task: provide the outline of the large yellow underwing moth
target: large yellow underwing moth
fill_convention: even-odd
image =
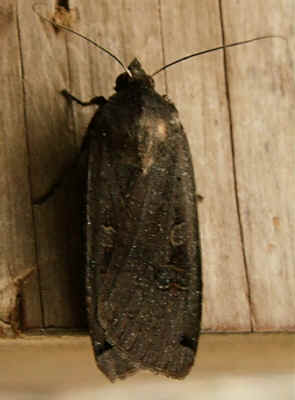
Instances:
[[[145,369],[174,378],[184,378],[192,367],[197,349],[201,320],[202,289],[201,256],[194,175],[189,146],[175,106],[170,100],[155,91],[153,78],[146,74],[136,58],[127,68],[115,56],[111,54],[126,70],[116,80],[116,93],[107,99],[98,96],[85,104],[64,90],[65,97],[84,105],[95,104],[99,106],[89,125],[82,147],[88,158],[86,243],[87,263],[86,279],[89,328],[97,364],[100,370],[112,381],[126,376],[140,369]],[[263,37],[207,50],[184,58],[265,38]],[[68,28],[49,21],[54,25],[82,36]],[[98,47],[110,54],[107,50],[94,43]]]

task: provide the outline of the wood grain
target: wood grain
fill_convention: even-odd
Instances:
[[[33,1],[19,1],[20,37],[23,57],[24,79],[26,98],[26,109],[29,151],[32,176],[32,198],[36,199],[48,191],[49,187],[63,174],[77,151],[75,134],[69,122],[68,109],[66,102],[59,93],[64,88],[68,86],[69,78],[67,52],[64,33],[56,31],[50,24],[42,22],[32,10]],[[85,321],[82,296],[83,279],[79,221],[80,209],[80,199],[73,186],[67,181],[64,188],[60,190],[42,206],[34,206],[34,219],[36,234],[36,243],[40,276],[41,297],[42,301],[44,323],[44,327],[66,327],[81,326]],[[44,2],[45,6],[39,8],[45,15],[52,16],[54,11],[55,1]],[[24,326],[31,328],[30,320]]]
[[[232,119],[232,127],[238,195],[244,239],[247,272],[250,286],[251,316],[254,329],[258,331],[285,330],[294,330],[295,326],[294,316],[295,304],[295,275],[294,271],[295,251],[294,241],[295,233],[295,215],[293,206],[295,191],[295,138],[294,133],[295,115],[292,109],[295,102],[295,86],[288,44],[285,40],[274,38],[226,51],[226,57]],[[234,1],[224,1],[224,22],[226,41],[231,41],[273,33],[288,36],[290,32],[288,21],[294,21],[295,13],[295,6],[293,1],[270,2],[254,1],[247,2],[247,7],[238,7]],[[250,17],[248,6],[253,10]]]
[[[237,210],[233,172],[233,164],[230,137],[230,125],[226,94],[223,55],[221,51],[190,60],[171,68],[167,73],[169,95],[176,103],[191,145],[198,192],[205,198],[199,205],[199,212],[202,243],[204,289],[204,311],[202,329],[216,331],[229,330],[250,331],[250,320],[247,283],[245,273]],[[181,1],[175,2],[175,7],[171,8],[169,1],[163,2],[163,25],[166,62],[191,53],[221,45],[222,41],[218,1],[190,2],[190,7],[184,9]],[[173,41],[169,40],[172,35],[176,37]]]
[[[96,0],[87,0],[87,6],[81,7],[80,1],[74,0],[71,3],[73,8],[78,10],[79,19],[75,25],[75,29],[109,49],[123,61],[127,66],[136,56],[149,74],[163,64],[160,30],[160,19],[157,0],[141,0],[140,4],[134,0],[117,0],[115,5],[107,0],[101,0],[98,8]],[[70,89],[78,98],[87,99],[101,95],[107,98],[114,93],[115,80],[120,73],[124,72],[118,63],[98,49],[84,41],[71,35],[67,35],[69,51],[70,79]],[[88,123],[96,108],[83,109],[78,105],[74,105],[74,117],[79,137],[83,136]],[[164,75],[157,77],[157,87],[160,92],[164,92]],[[140,20],[140,24],[133,23]]]
[[[157,90],[168,95],[177,106],[191,146],[198,190],[204,199],[199,205],[203,260],[204,294],[203,331],[295,331],[295,275],[294,270],[295,202],[295,146],[293,105],[295,100],[295,40],[294,27],[295,5],[293,0],[198,0],[117,0],[113,2],[102,0],[69,1],[71,11],[62,15],[56,13],[57,0],[44,0],[40,12],[50,18],[63,18],[73,28],[114,52],[127,65],[137,56],[148,73],[152,73],[164,64],[191,53],[231,42],[244,40],[268,34],[282,35],[289,40],[273,38],[213,53],[181,63],[155,76]],[[0,79],[2,91],[0,114],[0,220],[0,330],[10,336],[19,322],[26,329],[45,327],[74,329],[85,327],[84,282],[81,219],[82,192],[77,170],[67,174],[63,186],[42,206],[32,205],[32,201],[42,195],[67,169],[77,153],[84,133],[95,107],[87,109],[68,104],[60,94],[61,89],[67,89],[82,100],[101,95],[108,97],[112,94],[116,77],[123,71],[115,61],[88,43],[71,34],[57,30],[34,14],[31,7],[35,0],[3,0],[0,7],[0,41],[3,59],[0,65]]]
[[[0,4],[0,40],[1,52],[5,55],[0,62],[0,83],[1,87],[0,112],[0,191],[1,195],[0,210],[0,334],[12,335],[19,325],[18,303],[21,296],[26,299],[23,305],[24,316],[29,312],[28,304],[34,302],[32,324],[40,327],[41,317],[38,289],[36,257],[34,239],[35,241],[31,202],[31,185],[29,173],[29,157],[26,139],[26,132],[24,112],[24,103],[21,66],[21,55],[19,45],[18,24],[15,5],[14,1],[5,0]],[[23,286],[24,280],[31,273],[29,285],[26,290]]]

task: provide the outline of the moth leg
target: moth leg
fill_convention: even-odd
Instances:
[[[103,96],[96,96],[91,99],[90,100],[90,101],[85,102],[80,100],[74,96],[66,90],[62,90],[61,93],[66,99],[70,101],[74,101],[78,103],[79,105],[84,106],[97,105],[101,106],[108,102],[107,101]]]

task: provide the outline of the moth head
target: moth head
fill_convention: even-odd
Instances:
[[[123,90],[128,89],[133,86],[139,86],[142,88],[154,88],[154,81],[152,77],[146,74],[137,58],[136,58],[129,64],[128,69],[132,76],[132,77],[126,73],[120,74],[117,79],[116,82],[115,90],[118,92]]]

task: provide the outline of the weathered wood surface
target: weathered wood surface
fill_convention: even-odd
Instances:
[[[254,329],[262,331],[295,329],[295,210],[294,206],[295,194],[295,115],[294,111],[295,97],[294,68],[292,71],[291,44],[294,50],[294,28],[295,4],[293,0],[258,2],[253,0],[242,3],[243,7],[238,7],[235,1],[224,1],[224,29],[226,41],[243,40],[247,37],[259,36],[268,33],[279,34],[291,39],[289,44],[282,40],[273,39],[236,49],[229,49],[226,53],[227,74],[229,86],[229,99],[231,106],[232,126],[238,199],[244,243],[251,309],[251,318]]]
[[[87,336],[70,335],[62,336],[27,336],[16,339],[0,339],[1,364],[6,367],[1,369],[0,380],[0,398],[4,400],[48,400],[96,400],[102,398],[108,400],[138,400],[138,398],[160,398],[178,400],[190,400],[194,398],[208,399],[269,400],[279,399],[293,400],[295,391],[294,373],[295,369],[295,334],[205,334],[201,336],[197,359],[188,378],[181,382],[166,379],[143,370],[115,385],[111,385],[105,376],[97,370],[90,341]]]
[[[191,59],[156,76],[156,84],[160,93],[167,93],[177,106],[191,145],[198,189],[204,200],[199,204],[204,274],[204,302],[203,329],[211,331],[265,331],[295,330],[295,210],[293,206],[295,199],[295,114],[292,107],[295,102],[294,68],[295,38],[292,26],[295,15],[294,0],[248,0],[236,1],[198,0],[145,0],[88,1],[69,0],[72,10],[71,27],[98,41],[128,64],[136,55],[149,73],[166,63],[190,53],[228,43],[269,34],[284,35],[289,43],[277,37]],[[32,200],[42,195],[64,170],[77,153],[81,138],[94,109],[70,108],[58,91],[66,88],[84,100],[95,95],[109,96],[113,91],[115,78],[121,71],[119,66],[110,58],[80,39],[55,29],[42,21],[32,12],[32,0],[4,0],[0,7],[0,41],[3,57],[0,65],[1,95],[0,132],[1,202],[0,251],[0,330],[6,334],[13,333],[18,318],[23,328],[78,328],[85,325],[83,293],[83,273],[79,182],[70,176],[64,188],[41,206],[32,206]],[[43,1],[42,14],[53,17],[57,1]]]
[[[31,185],[30,178],[28,142],[27,143],[24,109],[24,99],[22,79],[22,69],[18,25],[15,2],[14,0],[3,0],[0,7],[0,45],[1,49],[0,78],[1,91],[0,110],[0,194],[1,198],[0,205],[0,334],[11,336],[17,327],[19,299],[19,288],[23,280],[28,277],[28,288],[23,290],[24,299],[23,306],[25,311],[26,306],[30,306],[30,310],[33,314],[32,318],[37,325],[41,323],[40,315],[39,288],[36,270],[37,263],[35,249],[35,236],[31,200]]]

